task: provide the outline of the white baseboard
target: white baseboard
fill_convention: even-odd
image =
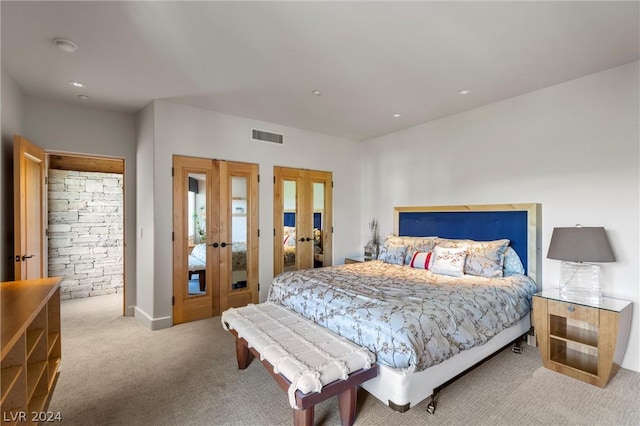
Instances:
[[[173,322],[172,317],[168,316],[159,318],[153,318],[137,306],[136,305],[134,316],[144,325],[148,328],[153,331],[173,327]]]

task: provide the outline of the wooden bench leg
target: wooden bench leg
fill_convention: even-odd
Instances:
[[[238,368],[241,370],[246,369],[249,365],[252,359],[252,354],[246,343],[242,340],[236,337],[236,352]]]
[[[314,406],[312,406],[303,410],[293,410],[294,418],[294,426],[313,426],[314,420]]]
[[[198,271],[199,287],[201,292],[207,291],[206,290],[206,281],[205,270],[200,270],[202,271]]]
[[[343,426],[352,426],[355,420],[356,409],[357,403],[357,385],[342,392],[338,395],[339,401],[339,410],[340,414],[341,422]]]

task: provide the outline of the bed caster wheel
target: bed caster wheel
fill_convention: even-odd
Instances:
[[[426,410],[428,413],[433,415],[435,412],[435,404],[432,400],[427,406],[427,408]]]
[[[426,410],[428,413],[433,415],[435,413],[436,405],[436,399],[438,394],[439,393],[435,392],[434,393],[431,397],[430,401],[427,406]]]

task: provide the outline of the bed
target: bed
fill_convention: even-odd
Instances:
[[[191,280],[194,275],[198,275],[199,287],[200,292],[206,291],[206,243],[201,243],[195,245],[188,257],[188,280]],[[246,242],[234,242],[232,245],[232,271],[236,272],[241,271],[246,271],[246,253],[247,251]]]
[[[537,290],[540,259],[539,240],[540,206],[536,204],[519,205],[461,206],[395,208],[394,234],[386,238],[380,255],[383,260],[303,271],[287,272],[275,277],[269,291],[268,300],[282,305],[376,353],[379,370],[378,376],[361,386],[396,411],[405,411],[432,395],[431,408],[435,409],[433,394],[444,384],[528,332],[531,325],[530,315],[531,297]]]

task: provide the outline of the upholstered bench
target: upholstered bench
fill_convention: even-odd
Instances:
[[[375,356],[370,352],[308,320],[288,309],[270,302],[231,309],[222,313],[221,320],[225,329],[231,332],[236,338],[236,350],[238,369],[247,369],[253,353],[258,358],[283,390],[288,393],[290,406],[294,409],[294,425],[312,425],[314,418],[314,408],[316,404],[338,394],[340,416],[343,425],[350,426],[355,421],[357,389],[358,385],[376,376]]]

